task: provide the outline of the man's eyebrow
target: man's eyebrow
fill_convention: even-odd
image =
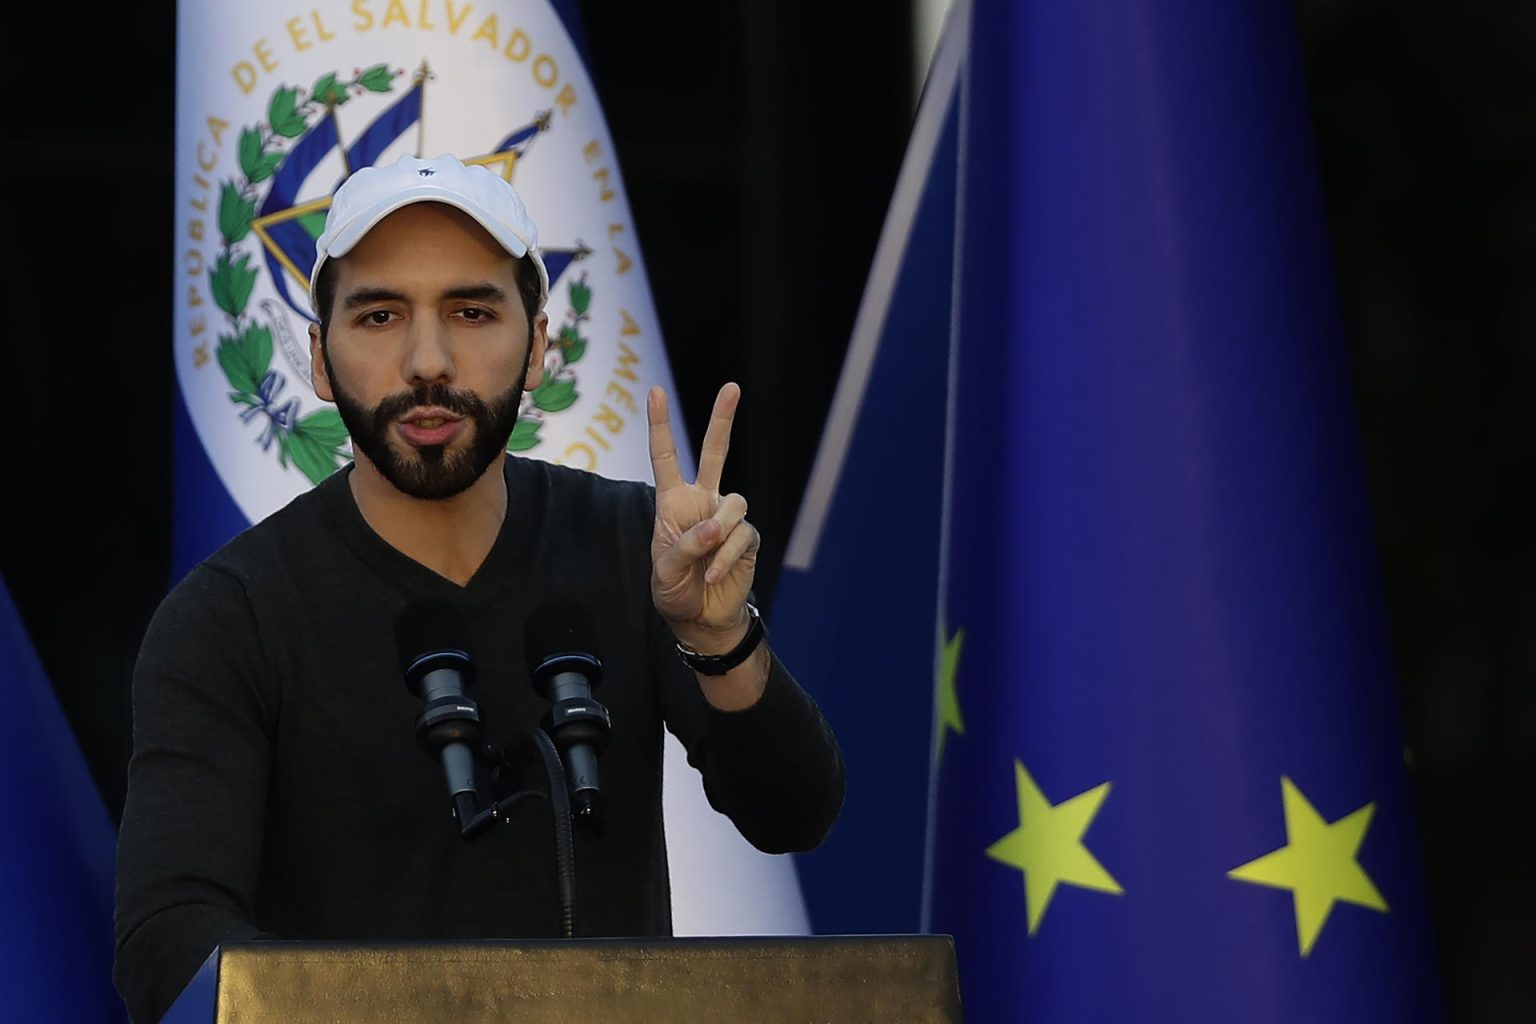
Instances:
[[[345,297],[344,304],[346,308],[352,309],[376,302],[385,301],[403,301],[406,297],[401,293],[392,289],[374,287],[360,289],[350,293]]]
[[[443,294],[444,299],[464,299],[488,302],[508,302],[508,292],[499,286],[489,282],[483,282],[456,287],[446,290]]]

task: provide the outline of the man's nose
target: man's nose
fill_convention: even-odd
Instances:
[[[446,330],[435,318],[414,318],[407,334],[407,347],[402,368],[402,373],[406,381],[412,383],[430,383],[453,380],[455,373]]]

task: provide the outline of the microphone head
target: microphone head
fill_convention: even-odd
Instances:
[[[549,681],[560,672],[577,671],[587,676],[590,685],[595,686],[601,679],[601,662],[597,652],[595,618],[585,606],[570,600],[551,600],[540,604],[525,619],[524,646],[529,672],[536,689],[544,696],[548,697]]]
[[[463,613],[447,602],[434,600],[423,600],[407,605],[396,618],[395,635],[398,656],[408,689],[418,697],[422,696],[421,681],[429,673],[439,668],[452,667],[459,672],[466,688],[470,681],[472,664],[466,649]]]

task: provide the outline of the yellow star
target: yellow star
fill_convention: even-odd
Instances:
[[[987,856],[1023,871],[1029,934],[1034,936],[1058,884],[1066,884],[1119,895],[1124,891],[1081,842],[1110,789],[1109,782],[1052,806],[1021,763],[1015,760],[1020,826],[987,849]]]
[[[1288,845],[1228,872],[1229,878],[1292,890],[1301,957],[1308,956],[1336,901],[1345,901],[1386,913],[1389,907],[1355,858],[1375,810],[1372,802],[1331,824],[1326,822],[1289,778],[1282,777],[1282,793]]]
[[[959,658],[964,636],[963,628],[943,644],[939,669],[937,702],[938,708],[938,757],[942,758],[946,736],[951,729],[960,736],[964,734],[964,726],[958,702],[955,685]]]

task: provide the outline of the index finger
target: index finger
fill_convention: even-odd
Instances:
[[[666,395],[661,386],[653,386],[647,396],[647,407],[649,430],[649,447],[655,487],[659,492],[683,483],[670,425]]]
[[[741,392],[739,386],[733,383],[726,383],[718,394],[703,441],[696,484],[710,492],[718,492],[724,464],[729,447],[731,428]]]

